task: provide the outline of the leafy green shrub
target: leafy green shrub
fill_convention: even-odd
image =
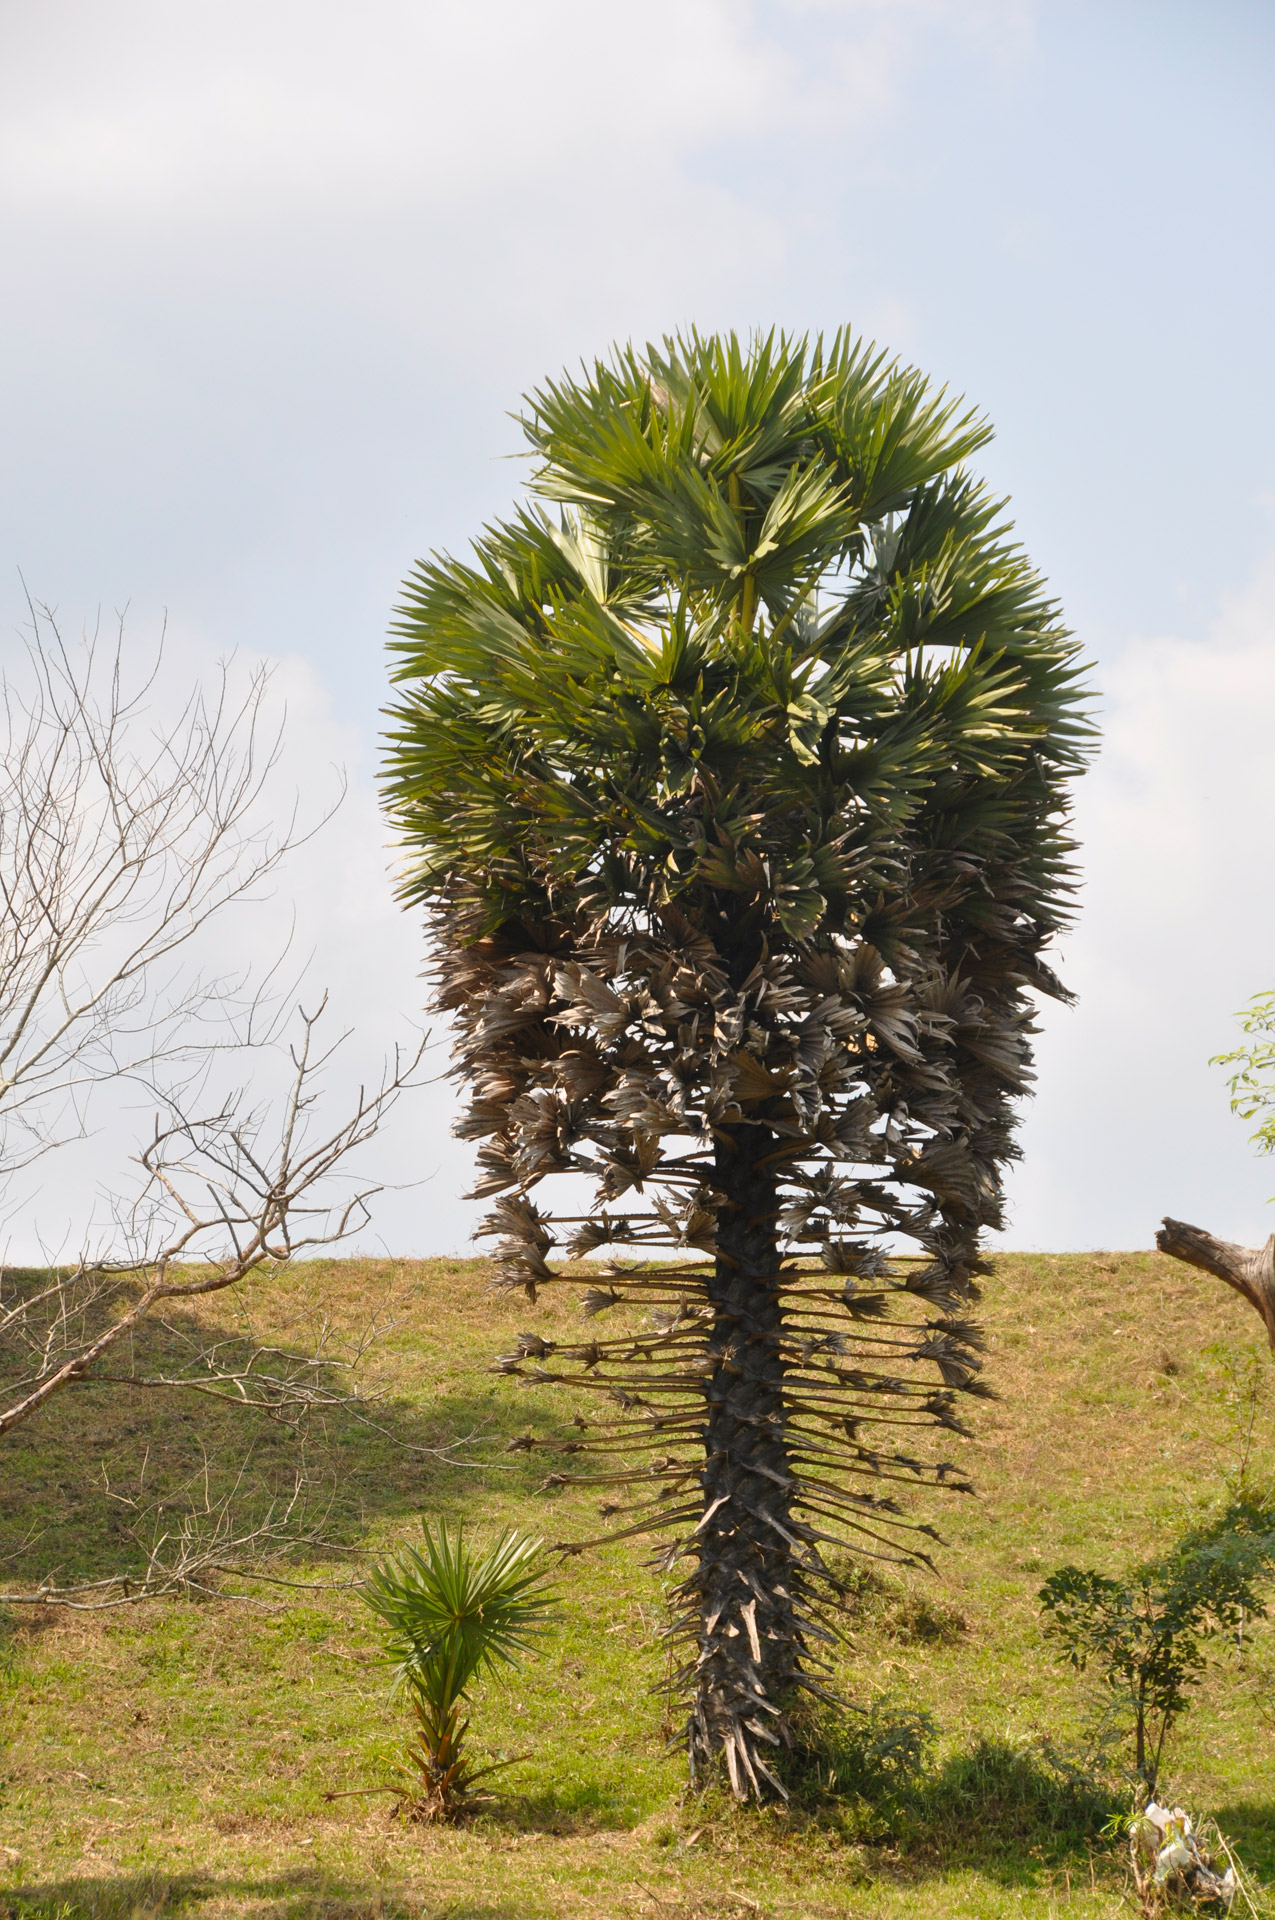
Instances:
[[[885,1700],[873,1704],[843,1740],[835,1762],[835,1785],[873,1800],[896,1798],[921,1777],[938,1735],[933,1717],[924,1710],[896,1706]]]
[[[13,1637],[14,1623],[12,1615],[8,1609],[0,1608],[0,1689],[7,1690],[17,1687],[19,1677],[18,1659]]]
[[[1222,1632],[1236,1629],[1246,1612],[1263,1615],[1266,1609],[1256,1584],[1275,1568],[1275,1509],[1248,1498],[1233,1501],[1212,1523],[1187,1531],[1164,1556],[1140,1565],[1122,1579],[1110,1579],[1093,1570],[1069,1566],[1054,1571],[1038,1594],[1047,1614],[1046,1629],[1062,1643],[1062,1657],[1082,1672],[1092,1663],[1107,1688],[1130,1709],[1135,1747],[1135,1767],[1148,1792],[1154,1793],[1167,1732],[1190,1703],[1188,1690],[1199,1682],[1205,1663],[1205,1642]]]
[[[1268,1424],[1272,1389],[1270,1359],[1255,1347],[1230,1341],[1214,1343],[1204,1349],[1204,1355],[1220,1378],[1220,1402],[1226,1415],[1232,1459],[1224,1474],[1225,1483],[1235,1500],[1254,1498],[1253,1460],[1258,1433]]]
[[[557,1598],[547,1589],[540,1561],[542,1542],[504,1530],[482,1556],[465,1542],[462,1526],[451,1532],[441,1520],[436,1531],[423,1522],[424,1551],[408,1548],[376,1570],[362,1586],[362,1597],[387,1625],[386,1654],[396,1664],[395,1687],[408,1692],[419,1727],[407,1753],[414,1786],[408,1800],[415,1818],[451,1817],[479,1780],[514,1762],[506,1760],[475,1768],[465,1746],[470,1721],[464,1716],[470,1688],[482,1674],[504,1664],[514,1667],[555,1615]]]
[[[1232,1111],[1245,1120],[1259,1120],[1259,1125],[1250,1138],[1262,1153],[1275,1153],[1275,991],[1268,990],[1254,996],[1246,1008],[1237,1016],[1244,1031],[1250,1038],[1249,1044],[1211,1058],[1210,1065],[1232,1065],[1237,1069],[1229,1078]]]

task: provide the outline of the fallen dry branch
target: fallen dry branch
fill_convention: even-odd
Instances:
[[[1159,1251],[1217,1277],[1242,1296],[1262,1319],[1273,1353],[1275,1349],[1275,1235],[1271,1236],[1261,1249],[1252,1249],[1219,1239],[1201,1228],[1165,1216],[1155,1240]]]

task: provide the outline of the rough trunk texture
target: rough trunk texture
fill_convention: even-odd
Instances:
[[[779,1289],[776,1179],[765,1158],[777,1145],[769,1127],[743,1126],[726,1130],[716,1151],[715,1183],[726,1200],[718,1215],[717,1256],[708,1290],[714,1318],[707,1348],[713,1369],[706,1382],[704,1513],[698,1531],[698,1568],[686,1588],[697,1597],[700,1623],[695,1700],[690,1729],[692,1764],[724,1757],[735,1793],[759,1792],[758,1772],[777,1786],[761,1752],[785,1738],[783,1704],[799,1672],[803,1644],[789,1583],[796,1527],[791,1510],[795,1483],[785,1437],[783,1318]]]
[[[1166,1217],[1156,1237],[1156,1245],[1161,1252],[1214,1275],[1238,1292],[1262,1318],[1271,1348],[1275,1353],[1275,1235],[1271,1236],[1262,1249],[1251,1249],[1216,1238],[1203,1229]]]

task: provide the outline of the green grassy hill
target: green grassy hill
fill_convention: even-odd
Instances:
[[[43,1920],[143,1915],[520,1920],[532,1916],[792,1916],[1108,1915],[1120,1911],[1120,1860],[1095,1832],[1101,1809],[1068,1772],[1091,1746],[1096,1695],[1053,1659],[1033,1601],[1044,1574],[1069,1559],[1114,1571],[1219,1493],[1236,1445],[1223,1377],[1208,1347],[1259,1351],[1256,1319],[1218,1285],[1152,1254],[1000,1258],[984,1305],[996,1402],[976,1405],[977,1439],[961,1445],[980,1497],[937,1499],[928,1514],[945,1536],[938,1576],[885,1574],[861,1582],[838,1663],[840,1687],[872,1712],[851,1737],[861,1751],[931,1714],[938,1736],[921,1777],[896,1795],[806,1792],[790,1810],[737,1811],[720,1796],[687,1797],[682,1757],[666,1748],[678,1714],[662,1692],[664,1595],[639,1543],[619,1542],[564,1566],[565,1618],[538,1663],[477,1699],[474,1735],[492,1754],[529,1754],[475,1821],[446,1832],[397,1823],[386,1797],[323,1797],[385,1781],[403,1721],[390,1701],[367,1609],[329,1583],[354,1577],[366,1554],[411,1535],[421,1512],[530,1527],[554,1540],[600,1524],[583,1490],[540,1492],[544,1457],[505,1450],[511,1437],[564,1426],[573,1404],[564,1390],[523,1389],[486,1371],[519,1331],[572,1311],[489,1294],[483,1262],[335,1262],[297,1268],[254,1304],[261,1323],[290,1338],[325,1311],[354,1331],[376,1314],[383,1330],[369,1369],[383,1395],[365,1419],[319,1415],[304,1440],[306,1511],[319,1545],[275,1571],[315,1590],[224,1580],[236,1592],[94,1613],[14,1611],[0,1636],[0,1909]],[[5,1446],[0,1493],[0,1583],[12,1588],[55,1566],[59,1580],[99,1577],[199,1503],[214,1511],[233,1481],[237,1514],[260,1517],[291,1494],[300,1440],[273,1421],[165,1390],[83,1388]],[[1224,1650],[1169,1753],[1169,1785],[1193,1809],[1214,1814],[1261,1880],[1275,1884],[1275,1629],[1259,1622],[1242,1650]],[[1258,1409],[1258,1466],[1275,1478],[1275,1400]],[[187,1328],[150,1336],[180,1345]]]

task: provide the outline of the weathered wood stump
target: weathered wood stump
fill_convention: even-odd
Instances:
[[[1156,1236],[1156,1246],[1162,1252],[1214,1275],[1238,1292],[1262,1318],[1273,1353],[1275,1349],[1275,1233],[1261,1249],[1252,1249],[1219,1239],[1198,1227],[1166,1217]]]

